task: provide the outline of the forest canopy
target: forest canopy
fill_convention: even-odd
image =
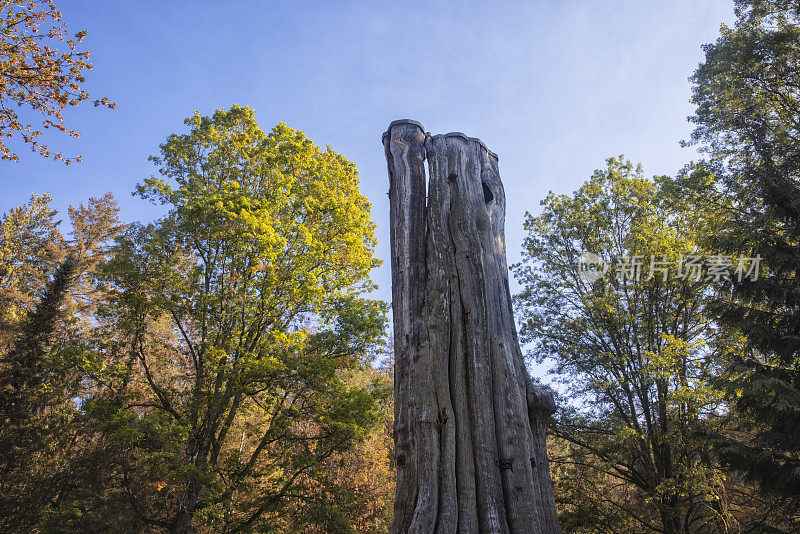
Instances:
[[[419,264],[409,264],[406,278],[429,293],[447,291],[448,312],[423,335],[446,346],[447,360],[426,351],[432,383],[454,390],[452,410],[410,417],[419,406],[439,406],[433,384],[424,398],[395,402],[394,363],[410,356],[392,346],[391,303],[379,300],[383,238],[397,231],[375,214],[371,163],[341,131],[368,130],[376,157],[381,158],[367,109],[377,101],[382,119],[398,98],[453,106],[459,121],[475,119],[463,108],[464,96],[481,113],[509,99],[529,131],[580,139],[567,110],[582,100],[553,81],[566,102],[557,120],[536,131],[516,87],[532,85],[517,77],[487,82],[480,53],[464,63],[445,45],[430,65],[414,55],[425,84],[403,71],[403,83],[390,85],[386,65],[405,65],[409,58],[368,49],[358,34],[325,19],[325,30],[311,24],[312,12],[282,18],[262,32],[277,43],[261,51],[247,19],[256,12],[213,5],[213,32],[183,12],[184,28],[214,42],[214,55],[173,27],[121,8],[111,16],[126,18],[125,34],[80,29],[97,9],[58,1],[0,0],[0,179],[11,191],[6,169],[32,169],[24,178],[82,160],[54,146],[88,129],[105,138],[93,146],[94,165],[69,166],[69,182],[27,191],[0,214],[0,532],[404,533],[425,493],[403,501],[395,490],[398,469],[410,462],[408,436],[432,436],[434,447],[476,386],[460,351],[476,319],[453,279],[490,299],[508,282],[505,266],[482,286],[482,254],[505,255],[504,207],[518,209],[519,260],[509,273],[517,280],[514,308],[502,304],[510,325],[516,320],[526,360],[524,388],[535,401],[547,397],[537,436],[545,443],[561,531],[566,533],[792,533],[800,531],[800,3],[788,0],[734,0],[730,23],[713,27],[713,43],[693,43],[702,62],[680,76],[693,107],[674,174],[647,175],[659,165],[622,155],[596,161],[576,175],[546,176],[553,188],[536,206],[522,201],[536,185],[525,175],[503,189],[495,156],[477,139],[451,135],[454,144],[465,141],[495,166],[466,185],[467,173],[441,173],[440,189],[416,191],[423,218],[451,229],[497,233],[484,246],[444,240],[430,225],[414,228],[421,237],[415,253],[458,257],[459,273],[437,273],[439,283],[414,279]],[[448,13],[433,40],[455,28],[491,52],[497,65],[515,75],[532,64],[536,83],[570,69],[541,69],[522,44],[506,52],[504,39],[485,18],[487,39]],[[445,488],[441,495],[468,495],[475,503],[482,490],[473,479],[455,476],[475,468],[452,443],[445,475],[432,469],[418,476]],[[414,50],[418,35],[410,25],[401,39],[379,33],[402,19],[395,10],[374,12],[358,25],[402,55]],[[268,93],[273,128],[261,128],[255,107],[229,103],[249,94],[245,90],[262,68],[280,91]],[[549,467],[532,456],[483,455],[484,472],[508,482],[528,468],[547,474]],[[414,162],[422,174],[459,167],[431,149],[431,137],[414,121],[399,121],[418,136]],[[84,121],[85,106],[115,108],[96,72],[119,78],[129,108],[108,115],[115,126]],[[117,47],[145,54],[92,69],[95,52]],[[312,120],[352,96],[365,109],[334,109],[335,125],[326,130]],[[467,199],[494,219],[449,214],[451,199]],[[611,68],[579,69],[606,83],[610,69],[635,63],[615,48]],[[486,337],[486,347],[517,346],[516,331]],[[530,147],[510,154],[527,167],[546,166]],[[313,141],[334,132],[348,156]],[[388,172],[406,169],[401,136]],[[419,98],[420,88],[448,87],[439,101]],[[289,114],[307,92],[322,105]],[[155,132],[139,149],[137,129],[148,120]],[[517,437],[501,421],[486,423],[511,443]],[[125,189],[112,160],[135,176]],[[605,43],[577,40],[558,53]],[[111,139],[148,167],[141,173]],[[335,33],[341,49],[317,51]],[[540,143],[553,161],[563,157],[548,141]],[[340,78],[352,78],[351,95],[336,86]],[[209,54],[213,71],[202,71],[199,56]],[[534,19],[520,15],[508,36]],[[354,64],[342,64],[340,54],[358,55]],[[235,100],[218,88],[236,85]],[[498,111],[499,132],[511,123]],[[534,11],[544,22],[553,6]],[[176,63],[188,49],[191,67]]]

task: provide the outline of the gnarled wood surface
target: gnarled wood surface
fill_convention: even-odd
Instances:
[[[545,424],[555,408],[551,393],[532,385],[519,349],[509,289],[504,236],[505,196],[498,169],[498,159],[480,140],[457,133],[430,136],[417,121],[393,121],[383,138],[390,180],[391,257],[395,360],[395,429],[397,484],[393,533],[559,533],[545,444]]]

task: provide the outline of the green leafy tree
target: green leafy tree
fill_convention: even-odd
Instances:
[[[737,20],[734,27],[722,26],[717,42],[704,46],[706,58],[693,75],[696,114],[690,119],[697,125],[691,140],[704,148],[711,159],[686,176],[684,193],[692,193],[698,205],[713,206],[720,220],[705,237],[707,246],[726,252],[762,258],[761,274],[757,280],[731,281],[729,293],[709,308],[722,325],[747,337],[743,350],[729,352],[726,369],[720,380],[737,412],[725,434],[719,437],[717,451],[723,461],[759,483],[764,490],[788,500],[781,514],[800,519],[800,428],[800,256],[800,9],[795,1],[740,0],[736,2]]]
[[[713,281],[703,276],[678,276],[682,258],[701,253],[695,240],[702,221],[673,194],[673,181],[666,177],[645,180],[640,169],[621,157],[609,159],[605,170],[599,170],[572,196],[549,194],[538,217],[527,214],[523,261],[513,269],[524,290],[517,298],[522,338],[531,344],[533,356],[540,362],[552,358],[553,371],[572,401],[573,409],[564,410],[554,426],[561,452],[554,455],[554,474],[562,524],[567,531],[697,532],[725,531],[730,516],[721,473],[713,466],[707,445],[693,434],[721,406],[720,394],[708,386],[715,372],[715,328],[700,312],[713,291]],[[595,279],[582,276],[578,260],[584,252],[595,253],[609,271]]]
[[[105,268],[108,296],[85,369],[94,377],[97,390],[84,401],[87,416],[96,424],[105,480],[90,497],[76,490],[59,521],[87,529],[116,520],[95,512],[90,521],[79,505],[89,497],[94,511],[115,509],[127,517],[128,528],[188,531],[242,532],[278,529],[303,496],[304,482],[324,475],[327,459],[350,448],[381,420],[380,402],[386,391],[378,382],[355,386],[346,377],[364,364],[383,334],[385,305],[358,296],[373,287],[367,275],[377,262],[369,201],[359,192],[356,168],[340,154],[316,147],[304,134],[280,123],[269,134],[260,130],[249,108],[236,106],[206,118],[197,113],[186,120],[189,133],[171,135],[153,160],[161,176],[148,178],[137,190],[141,196],[164,205],[169,212],[154,225],[133,225],[118,243],[114,258]]]
[[[636,502],[636,491],[631,485],[621,481],[612,471],[611,475],[606,463],[585,448],[575,444],[562,437],[553,434],[548,437],[547,446],[560,524],[563,531],[570,534],[609,533],[633,533],[647,531],[635,517],[628,513],[628,506],[620,506],[619,503],[632,504]]]
[[[393,430],[393,404],[390,397],[381,403],[382,420],[380,425],[371,430],[367,438],[352,449],[335,455],[327,459],[325,468],[316,479],[306,479],[307,491],[302,492],[307,496],[290,517],[288,531],[316,533],[337,532],[337,523],[342,525],[341,531],[349,531],[367,534],[388,534],[392,527],[395,480]],[[378,378],[388,393],[392,387],[391,369],[384,368],[380,370],[368,368],[351,375],[348,380],[363,387]]]

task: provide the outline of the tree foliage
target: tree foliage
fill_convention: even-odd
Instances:
[[[57,270],[35,307],[22,323],[19,334],[12,349],[3,355],[0,361],[0,420],[2,424],[0,435],[0,469],[3,473],[0,503],[4,519],[0,521],[6,527],[20,528],[34,523],[38,512],[44,507],[52,493],[41,491],[31,475],[43,473],[41,469],[46,462],[40,462],[38,456],[43,452],[56,453],[51,447],[59,441],[68,419],[61,410],[65,401],[63,384],[67,382],[68,370],[54,357],[58,351],[50,351],[58,326],[63,304],[75,273],[75,260],[70,255]]]
[[[717,42],[704,46],[706,57],[693,76],[696,113],[691,119],[697,126],[692,139],[703,147],[711,159],[688,176],[685,189],[701,205],[713,205],[719,214],[719,225],[704,238],[708,245],[719,250],[762,256],[765,267],[758,280],[732,281],[729,294],[709,308],[723,325],[746,336],[745,349],[728,353],[729,362],[720,381],[737,409],[738,418],[731,421],[728,433],[718,437],[718,452],[723,461],[760,483],[764,490],[789,499],[783,513],[796,518],[800,508],[800,311],[800,146],[800,9],[794,1],[739,0],[736,4],[737,20],[734,27],[723,26]]]
[[[268,133],[258,127],[251,109],[237,106],[205,118],[196,113],[186,121],[190,132],[170,136],[153,159],[160,173],[142,182],[137,194],[166,206],[166,216],[152,224],[121,227],[110,195],[69,210],[72,236],[63,237],[47,194],[2,216],[0,306],[2,352],[0,356],[0,446],[1,530],[25,532],[127,531],[214,532],[288,531],[381,532],[392,519],[386,510],[392,478],[386,431],[389,414],[387,379],[367,366],[383,341],[386,306],[361,296],[373,288],[368,272],[376,265],[374,227],[352,163],[330,149],[321,150],[301,133],[281,123]]]
[[[69,485],[75,482],[72,463],[87,436],[81,429],[81,414],[76,400],[82,395],[81,338],[96,325],[92,319],[94,309],[93,275],[98,264],[106,255],[108,242],[120,229],[115,201],[110,195],[90,199],[86,206],[70,207],[71,236],[63,236],[59,231],[56,211],[49,208],[50,196],[34,196],[27,205],[14,208],[1,218],[0,249],[4,265],[0,282],[0,450],[0,531],[27,532],[42,521]]]
[[[666,177],[644,178],[641,169],[621,157],[608,159],[607,169],[599,170],[572,196],[549,194],[538,217],[527,214],[523,261],[513,268],[524,289],[517,299],[521,315],[523,339],[531,343],[533,356],[540,362],[552,358],[555,373],[573,401],[573,409],[563,411],[555,426],[561,453],[554,456],[554,476],[564,529],[576,532],[588,531],[695,532],[725,531],[732,520],[722,475],[710,458],[708,445],[695,434],[721,407],[721,395],[708,385],[715,372],[716,328],[700,313],[715,289],[707,275],[676,277],[681,259],[701,252],[696,239],[704,220],[675,195],[674,181]],[[596,280],[581,278],[577,260],[586,251],[598,255],[611,268]],[[637,259],[643,263],[637,277],[635,270]]]
[[[83,30],[71,37],[54,2],[34,0],[0,0],[0,159],[18,161],[18,154],[6,143],[13,138],[17,138],[44,157],[71,163],[72,159],[42,143],[43,130],[52,129],[77,137],[78,133],[64,125],[63,111],[90,99],[90,95],[80,87],[85,82],[84,73],[92,68],[88,51],[82,51],[77,47],[88,33]],[[41,125],[34,124],[33,119],[19,113],[18,108],[24,108],[42,120]],[[94,105],[112,108],[116,105],[103,98],[94,100]],[[80,155],[73,159],[80,162]]]
[[[363,442],[358,443],[351,450],[333,455],[325,461],[325,468],[316,479],[305,479],[304,497],[294,512],[287,515],[283,530],[294,532],[326,533],[335,532],[357,532],[367,534],[384,534],[389,532],[392,524],[395,474],[393,462],[393,400],[389,397],[380,405],[382,418],[381,424],[371,430]],[[390,391],[392,383],[391,368],[374,369],[368,368],[351,375],[350,380],[363,387],[376,378]]]
[[[20,323],[36,304],[42,290],[49,281],[50,277],[68,256],[72,255],[75,262],[76,280],[72,287],[75,296],[88,296],[92,286],[90,274],[105,257],[109,242],[122,228],[118,218],[118,208],[113,196],[109,193],[101,197],[91,197],[86,205],[68,207],[68,218],[71,228],[70,236],[64,236],[59,229],[60,221],[56,219],[57,211],[50,207],[51,198],[49,194],[35,195],[24,205],[12,208],[0,218],[0,347],[8,351]],[[77,307],[80,303],[74,299],[67,299]]]
[[[61,257],[64,242],[54,219],[56,212],[49,207],[51,199],[49,195],[34,195],[26,205],[13,208],[3,216],[0,225],[0,295],[0,320],[2,341],[7,349],[13,335],[9,336],[9,330],[23,318],[26,312],[35,300],[37,293],[44,285],[47,276],[53,271]]]
[[[368,273],[378,263],[373,256],[375,242],[368,201],[359,193],[356,167],[331,149],[321,150],[301,133],[281,123],[267,134],[258,127],[249,108],[236,106],[205,118],[196,113],[186,121],[190,133],[171,135],[153,159],[161,176],[146,179],[137,194],[167,207],[167,215],[152,225],[132,225],[119,242],[101,280],[107,291],[85,365],[96,385],[83,404],[103,450],[103,478],[92,496],[74,493],[70,507],[92,499],[95,511],[124,506],[129,528],[158,528],[181,533],[200,527],[219,532],[262,531],[282,523],[290,503],[299,501],[310,481],[325,476],[326,460],[345,452],[382,418],[377,402],[387,394],[378,381],[355,385],[346,378],[364,364],[383,334],[384,306],[358,296],[372,287]],[[75,528],[98,528],[113,518],[71,513]]]

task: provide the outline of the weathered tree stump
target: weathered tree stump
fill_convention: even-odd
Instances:
[[[556,408],[551,393],[534,385],[527,372],[518,343],[509,289],[504,236],[505,196],[498,169],[498,157],[479,140],[457,133],[430,136],[415,120],[392,121],[383,138],[390,180],[391,257],[395,361],[395,429],[397,484],[393,533],[559,533],[545,442],[545,425]],[[429,176],[426,193],[426,159]]]

